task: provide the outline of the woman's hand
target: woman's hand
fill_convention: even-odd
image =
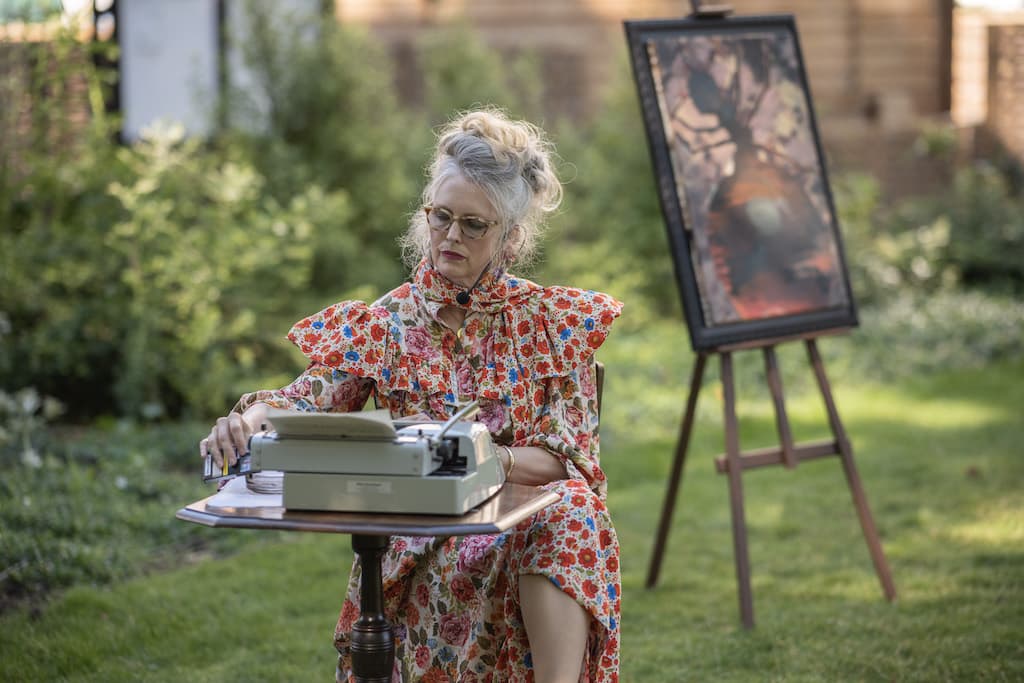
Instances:
[[[211,457],[216,468],[221,468],[226,460],[228,465],[234,465],[240,456],[248,452],[248,442],[251,435],[265,427],[269,428],[266,417],[268,406],[262,403],[255,403],[243,413],[232,413],[217,420],[209,435],[200,441],[199,446],[200,457]]]

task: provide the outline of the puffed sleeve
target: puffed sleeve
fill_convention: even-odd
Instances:
[[[602,292],[563,287],[547,287],[534,308],[531,320],[519,319],[513,339],[519,365],[532,381],[532,395],[523,397],[513,416],[520,424],[514,445],[543,447],[564,462],[569,478],[583,479],[603,498],[606,488],[606,478],[599,464],[598,412],[594,353],[604,342],[614,321],[621,313],[622,303]],[[512,395],[519,396],[515,386]]]
[[[348,412],[362,409],[375,385],[383,377],[391,380],[391,373],[384,366],[389,347],[397,333],[390,313],[384,308],[355,300],[332,305],[296,323],[287,336],[311,362],[305,371],[290,384],[280,389],[259,391],[244,395],[235,407],[235,411],[243,411],[255,402],[263,402],[273,407],[309,411],[332,412]]]

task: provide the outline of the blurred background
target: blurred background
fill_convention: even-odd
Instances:
[[[405,276],[394,241],[417,202],[432,129],[461,107],[494,103],[550,129],[563,158],[569,201],[551,227],[560,258],[543,260],[536,278],[593,278],[643,310],[635,321],[679,312],[672,276],[621,26],[624,18],[679,17],[688,3],[626,0],[492,1],[158,0],[5,0],[0,7],[0,126],[0,215],[4,257],[0,296],[1,371],[5,391],[30,387],[61,402],[68,419],[108,415],[159,418],[216,414],[256,378],[279,384],[295,369],[279,339],[289,320],[341,298],[375,296]],[[1017,293],[1022,284],[1020,197],[1024,143],[1024,2],[745,1],[733,3],[737,14],[795,12],[859,301],[868,306],[887,288],[942,289],[958,283]]]
[[[341,298],[373,299],[406,277],[396,242],[418,200],[434,129],[458,109],[492,103],[544,126],[557,144],[567,193],[564,209],[551,221],[545,254],[528,275],[544,283],[563,282],[603,289],[628,302],[627,312],[603,351],[614,396],[602,434],[607,443],[629,443],[628,425],[641,418],[651,425],[644,438],[670,441],[678,423],[690,354],[622,29],[623,19],[678,18],[691,11],[687,2],[660,0],[72,0],[0,0],[0,457],[3,536],[0,540],[0,607],[81,582],[108,582],[148,567],[145,555],[215,542],[172,520],[168,511],[198,495],[196,440],[243,392],[285,384],[304,366],[284,337],[292,322]],[[891,381],[916,374],[1020,361],[1024,344],[1024,0],[734,0],[736,14],[795,13],[861,321],[859,330],[825,349],[839,381]],[[125,542],[122,518],[133,520],[136,536]],[[760,382],[756,361],[741,371]],[[711,406],[699,418],[715,422]],[[95,515],[87,524],[74,509]]]

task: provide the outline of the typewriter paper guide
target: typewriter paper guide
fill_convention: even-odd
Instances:
[[[388,411],[383,409],[350,413],[327,413],[294,411],[271,408],[268,412],[267,417],[279,437],[293,437],[312,436],[348,438],[362,440],[395,440],[397,433]]]

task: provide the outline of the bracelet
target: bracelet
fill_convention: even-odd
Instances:
[[[506,481],[510,480],[511,475],[515,467],[516,463],[514,453],[510,447],[503,445],[502,448],[504,448],[507,453],[509,458],[509,462],[508,467],[505,473],[505,479]]]

